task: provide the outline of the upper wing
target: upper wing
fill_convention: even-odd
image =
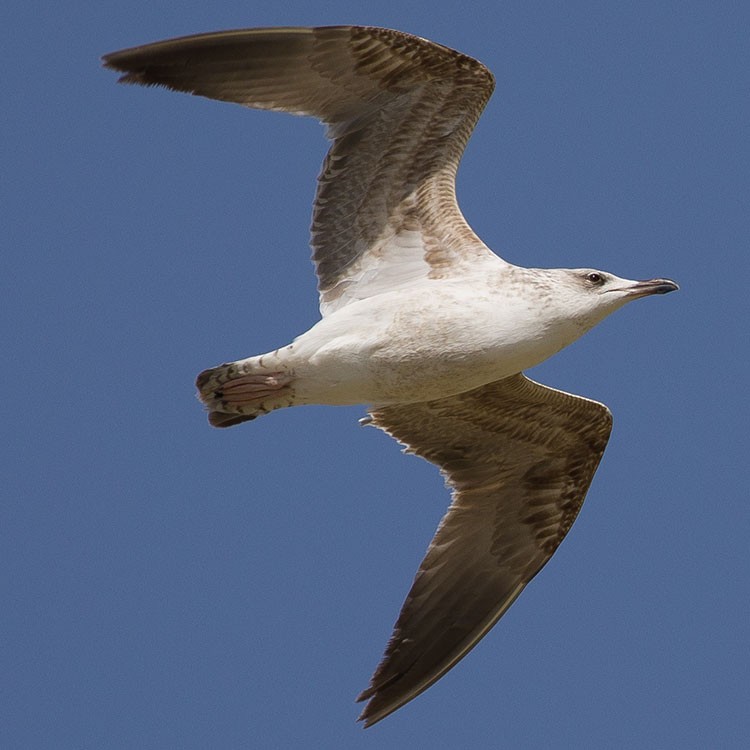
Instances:
[[[491,254],[466,223],[455,200],[455,173],[467,140],[495,85],[491,72],[476,60],[424,39],[386,28],[336,27],[235,30],[174,39],[104,55],[105,66],[125,73],[120,81],[166,87],[253,107],[314,116],[327,124],[333,144],[322,166],[314,210],[312,240],[323,313],[345,303],[441,272],[454,263]]]
[[[550,558],[576,518],[611,432],[611,414],[603,404],[542,386],[520,374],[465,393],[435,401],[380,408],[371,413],[372,423],[406,445],[408,451],[439,465],[453,491],[452,502],[435,535],[405,601],[384,656],[368,687],[357,699],[369,701],[361,716],[367,727],[385,717],[429,687],[464,656],[484,636]]]

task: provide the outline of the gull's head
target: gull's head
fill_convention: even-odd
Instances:
[[[549,269],[554,275],[553,286],[557,300],[582,329],[588,330],[610,314],[632,300],[658,294],[664,294],[679,289],[678,285],[670,279],[660,278],[645,280],[631,280],[618,277],[610,273],[594,269]]]

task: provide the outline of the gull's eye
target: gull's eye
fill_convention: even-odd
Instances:
[[[594,272],[586,274],[586,280],[595,285],[600,285],[604,283],[604,277],[599,273]]]

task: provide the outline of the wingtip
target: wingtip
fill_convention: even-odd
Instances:
[[[100,61],[103,67],[107,69],[119,72],[125,72],[123,68],[117,64],[117,57],[120,55],[121,51],[117,51],[104,54],[100,57]]]
[[[368,729],[386,717],[392,711],[381,712],[371,711],[368,703],[355,721],[362,724],[362,729]],[[359,697],[356,701],[360,701]]]
[[[100,56],[100,61],[103,68],[122,74],[117,78],[117,83],[128,84],[144,84],[147,82],[139,80],[137,73],[128,72],[126,68],[117,64],[118,51]]]
[[[107,55],[101,58],[103,68],[122,74],[117,79],[117,84],[136,85],[151,87],[160,85],[158,82],[148,79],[142,71],[138,71],[128,72],[126,68],[115,63],[109,60]]]
[[[364,729],[370,727],[374,722],[370,714],[369,705],[365,705],[356,720],[358,724],[361,722]],[[359,693],[355,699],[355,703],[361,703],[365,701],[369,701],[373,694],[373,687],[369,687],[360,693]]]
[[[364,730],[376,724],[400,708],[407,701],[399,700],[385,700],[383,695],[378,695],[379,688],[370,686],[359,694],[355,700],[356,703],[367,702],[357,719],[357,722],[361,722]]]

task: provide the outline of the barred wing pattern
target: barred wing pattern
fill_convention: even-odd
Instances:
[[[453,492],[452,502],[435,535],[405,601],[384,656],[368,687],[357,699],[369,701],[360,717],[369,727],[421,693],[448,671],[487,633],[554,553],[576,518],[607,444],[612,424],[610,411],[602,404],[540,385],[520,374],[465,393],[439,400],[373,409],[369,421],[405,445],[407,452],[416,454],[439,466]]]
[[[455,175],[464,147],[495,85],[489,70],[476,60],[438,44],[401,32],[375,27],[338,27],[255,29],[201,34],[128,49],[104,56],[104,65],[124,73],[121,82],[156,85],[253,107],[313,116],[326,124],[333,144],[325,159],[319,179],[312,224],[312,247],[319,283],[321,310],[324,315],[351,301],[446,272],[452,266],[492,254],[465,222],[455,199]]]

